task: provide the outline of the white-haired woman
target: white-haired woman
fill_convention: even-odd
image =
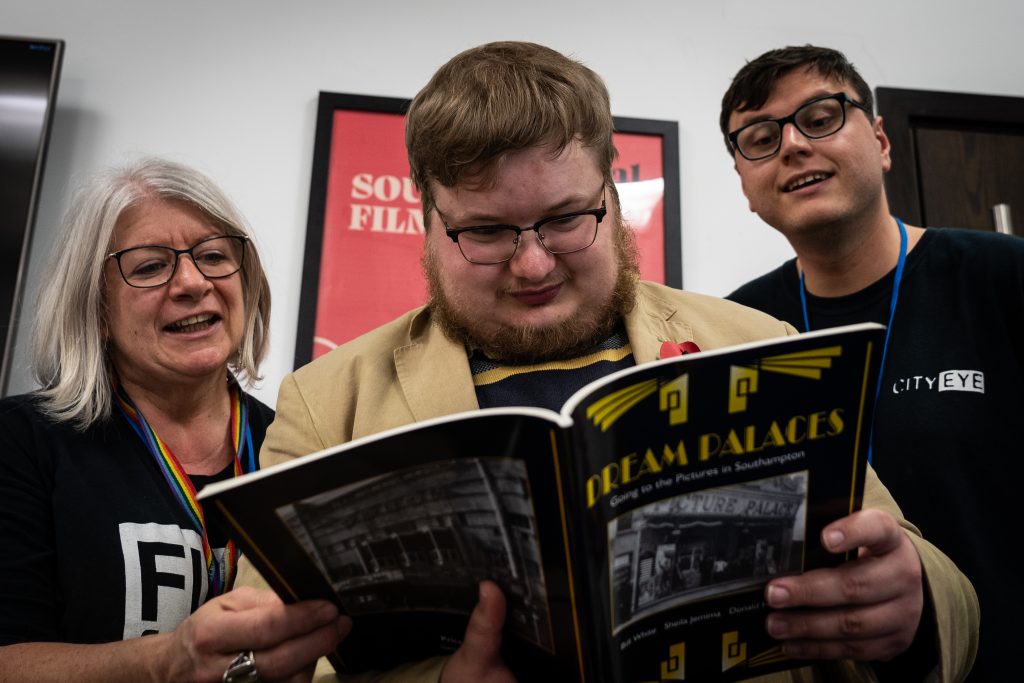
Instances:
[[[227,538],[207,526],[194,494],[205,484],[253,470],[272,411],[241,389],[237,377],[251,382],[266,351],[270,301],[268,281],[238,211],[214,182],[191,168],[165,160],[146,159],[93,178],[77,195],[56,245],[37,310],[33,341],[34,371],[42,389],[0,402],[0,680],[151,681],[308,680],[314,660],[333,649],[350,624],[326,601],[286,606],[271,594],[246,589],[230,592],[239,552]]]

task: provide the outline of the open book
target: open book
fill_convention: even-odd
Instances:
[[[381,433],[205,488],[200,495],[207,516],[223,526],[285,601],[327,597],[354,619],[354,629],[331,659],[341,673],[380,669],[453,651],[460,642],[482,578],[500,584],[508,602],[503,644],[506,661],[521,680],[600,681],[737,680],[801,664],[785,658],[765,629],[764,584],[772,577],[840,563],[846,558],[825,553],[819,541],[823,526],[860,508],[883,327],[864,324],[688,355],[620,371],[582,388],[557,412],[528,408],[489,409],[457,414]]]

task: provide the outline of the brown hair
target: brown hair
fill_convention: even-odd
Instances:
[[[748,63],[737,73],[722,100],[720,119],[720,126],[729,155],[733,157],[734,151],[728,136],[728,122],[732,113],[753,110],[762,107],[769,98],[777,80],[792,71],[801,68],[807,68],[822,76],[846,83],[853,88],[856,98],[866,109],[865,114],[869,116],[874,107],[871,89],[849,60],[839,50],[809,45],[793,46],[768,51]]]
[[[429,224],[428,215],[435,205],[430,183],[435,182],[449,188],[472,178],[484,187],[493,180],[497,168],[506,153],[548,145],[556,156],[575,138],[594,152],[607,185],[612,187],[611,166],[615,156],[612,119],[608,92],[601,78],[586,66],[547,47],[528,42],[496,42],[465,50],[440,68],[411,102],[406,119],[405,137],[412,177],[422,195],[425,226]]]

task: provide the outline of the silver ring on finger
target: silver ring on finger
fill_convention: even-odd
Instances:
[[[239,653],[230,663],[224,673],[222,679],[223,683],[259,683],[261,679],[254,658],[254,654],[252,650],[248,650]]]

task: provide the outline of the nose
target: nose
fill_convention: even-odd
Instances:
[[[539,236],[536,231],[525,231],[520,235],[519,242],[516,252],[509,264],[512,274],[519,278],[530,281],[539,281],[544,279],[554,268],[557,258],[552,254],[541,244]]]
[[[212,282],[201,273],[192,258],[187,254],[180,254],[175,270],[168,285],[173,296],[193,296],[203,293],[212,287]]]
[[[792,154],[805,153],[811,149],[810,141],[796,126],[793,122],[787,122],[783,127],[781,134],[780,156],[787,157]]]

